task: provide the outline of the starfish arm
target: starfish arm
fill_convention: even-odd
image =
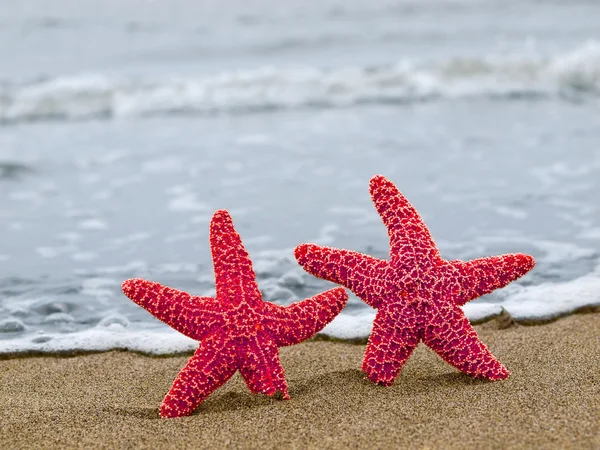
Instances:
[[[465,316],[461,308],[450,303],[446,303],[440,307],[429,307],[426,313],[426,323],[423,341],[447,362],[462,372],[476,378],[486,378],[492,380],[500,380],[508,377],[510,373],[494,356],[486,346],[479,338],[476,332]]]
[[[394,184],[382,175],[376,175],[370,181],[370,191],[372,200],[388,231],[390,246],[390,256],[393,262],[402,263],[404,258],[411,257],[417,252],[421,257],[439,257],[439,253],[427,227],[414,207],[408,200],[397,188]]]
[[[187,293],[151,281],[140,279],[129,279],[122,283],[122,289],[126,296],[160,320],[183,334],[196,340],[201,340],[209,334],[219,329],[224,323],[224,318],[215,299],[208,297],[194,297]]]
[[[457,286],[458,295],[453,295],[454,302],[460,306],[472,300],[505,286],[529,272],[536,265],[533,257],[523,254],[506,254],[504,255],[481,258],[465,262],[459,261],[453,261],[443,269],[445,281],[448,286]]]
[[[243,354],[240,365],[240,371],[242,376],[251,392],[256,394],[261,393],[271,396],[277,392],[281,392],[286,400],[290,399],[287,383],[284,376],[284,371],[279,358],[279,352],[275,343],[263,334],[256,335],[251,338],[248,345]]]
[[[372,332],[369,338],[362,365],[362,369],[370,380],[377,384],[391,386],[399,374],[403,366],[419,342],[416,311],[412,306],[395,304],[385,309],[380,308],[374,321]]]
[[[229,299],[233,297],[238,297],[241,292],[245,298],[260,298],[260,293],[255,279],[256,275],[253,269],[251,259],[243,244],[240,236],[235,230],[232,218],[226,210],[217,210],[214,214],[210,224],[210,242],[215,274],[217,298]]]
[[[338,287],[286,307],[270,303],[265,301],[265,316],[263,320],[263,325],[271,335],[277,347],[297,344],[311,337],[322,329],[335,318],[347,303],[348,296],[344,288]]]
[[[164,418],[170,418],[190,415],[202,401],[231,378],[237,369],[235,349],[226,337],[218,333],[207,338],[200,346],[178,375],[171,388],[162,402],[159,415]]]
[[[345,286],[374,309],[378,307],[382,298],[393,289],[393,284],[389,281],[390,277],[385,274],[391,270],[388,261],[379,259],[357,252],[329,247],[324,247],[313,244],[301,244],[295,248],[295,256],[299,264],[309,273],[317,277]]]

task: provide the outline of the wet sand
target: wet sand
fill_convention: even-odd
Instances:
[[[497,320],[476,326],[483,340],[513,374],[507,380],[496,382],[477,381],[459,373],[421,344],[392,388],[378,387],[363,379],[360,367],[364,346],[337,342],[313,341],[280,350],[292,398],[285,401],[250,394],[238,375],[204,402],[191,417],[166,420],[158,418],[158,406],[188,356],[157,358],[125,352],[112,352],[71,357],[31,357],[0,360],[0,448],[389,448],[600,448],[600,314],[582,314],[567,317],[550,324],[535,326],[514,325],[504,330]]]

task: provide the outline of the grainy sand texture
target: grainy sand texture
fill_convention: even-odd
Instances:
[[[313,341],[280,350],[292,398],[285,401],[250,394],[238,375],[211,396],[189,417],[165,420],[158,417],[158,406],[188,357],[157,358],[124,352],[113,352],[70,357],[31,357],[0,360],[0,448],[415,448],[568,448],[585,449],[600,448],[600,314],[573,315],[542,326],[513,326],[500,330],[496,321],[477,326],[479,334],[494,353],[512,372],[511,378],[498,382],[477,381],[459,373],[422,345],[413,354],[396,383],[390,388],[376,386],[363,378],[360,367],[364,346],[333,342]]]

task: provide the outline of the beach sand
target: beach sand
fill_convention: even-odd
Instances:
[[[496,320],[476,327],[483,340],[513,373],[507,380],[498,382],[477,381],[459,373],[421,344],[392,388],[379,387],[363,379],[360,367],[364,346],[337,342],[313,341],[280,350],[292,398],[285,401],[250,394],[238,375],[211,396],[190,417],[166,420],[158,418],[158,408],[164,395],[189,356],[157,358],[125,352],[113,352],[67,357],[31,357],[0,360],[0,447],[5,448],[167,448],[479,448],[600,448],[600,314],[584,314],[567,317],[547,325],[501,327]]]

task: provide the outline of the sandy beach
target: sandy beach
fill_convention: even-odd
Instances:
[[[377,387],[365,380],[359,369],[364,346],[337,342],[314,341],[282,349],[281,356],[290,388],[291,401],[283,401],[250,394],[238,375],[214,394],[189,417],[167,421],[158,417],[159,404],[188,356],[156,358],[125,352],[113,352],[67,357],[31,357],[0,360],[0,448],[388,448],[600,448],[600,314],[583,314],[567,317],[547,325],[503,327],[497,320],[477,326],[478,332],[495,354],[513,372],[509,379],[499,382],[476,381],[454,370],[423,345],[419,346],[393,387]]]

